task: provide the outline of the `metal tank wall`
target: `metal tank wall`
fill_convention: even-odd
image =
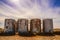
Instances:
[[[53,20],[51,19],[43,19],[43,32],[46,33],[53,33]]]
[[[17,23],[18,31],[19,34],[27,35],[28,33],[28,19],[18,19]]]
[[[15,20],[13,19],[5,19],[5,23],[4,32],[6,34],[15,34]]]
[[[42,33],[41,32],[41,20],[39,19],[31,19],[30,22],[30,32],[35,35],[38,34]]]

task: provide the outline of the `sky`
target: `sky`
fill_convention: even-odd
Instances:
[[[4,22],[6,21],[3,21],[7,18],[9,18],[16,19],[16,20],[20,18],[28,18],[26,19],[37,18],[42,19],[42,20],[46,18],[50,18],[53,19],[53,24],[54,28],[60,28],[60,0],[0,0],[0,28],[4,28]]]

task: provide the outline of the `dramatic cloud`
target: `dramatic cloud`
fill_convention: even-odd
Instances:
[[[60,17],[59,19],[60,15],[60,1],[58,0],[0,0],[0,18],[3,20],[6,18],[11,18],[15,19],[22,18],[29,18],[27,19],[36,18],[42,18],[40,19],[48,18],[52,18],[54,22],[54,28],[59,28],[60,27],[59,23],[60,25]],[[1,23],[0,24],[4,21],[1,21],[0,20]]]

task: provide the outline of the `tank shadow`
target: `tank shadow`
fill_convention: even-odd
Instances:
[[[57,31],[53,33],[56,35],[60,35],[60,31]]]
[[[19,36],[25,37],[29,37],[36,36],[31,33],[18,33]]]
[[[41,33],[36,35],[40,36],[55,36],[55,34],[51,33]]]
[[[58,32],[48,33],[42,33],[34,35],[35,34],[29,33],[18,33],[17,35],[24,37],[32,37],[37,35],[40,36],[51,36],[60,35],[60,31],[56,31]],[[0,33],[0,36],[13,36],[17,34],[14,33]]]
[[[0,33],[0,36],[14,36],[16,34],[14,33]]]

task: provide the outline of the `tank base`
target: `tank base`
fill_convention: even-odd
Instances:
[[[43,35],[48,36],[54,36],[54,34],[52,33],[42,33]]]
[[[15,35],[15,32],[4,32],[3,34],[7,36],[11,35]]]
[[[31,33],[27,32],[19,32],[17,33],[21,36],[31,36]]]

